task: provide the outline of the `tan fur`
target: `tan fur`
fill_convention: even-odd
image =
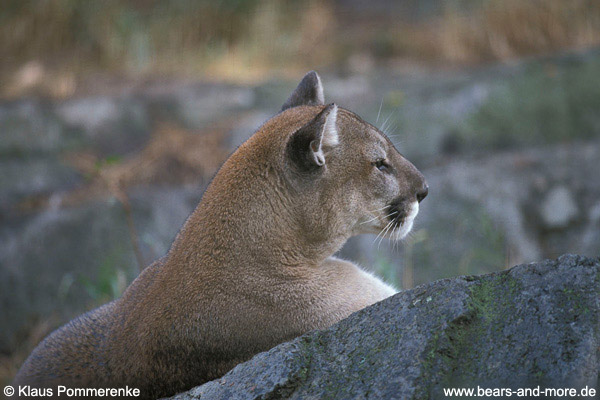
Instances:
[[[20,370],[15,384],[54,387],[59,384],[72,387],[117,387],[126,385],[141,388],[143,398],[155,398],[174,394],[218,377],[255,354],[311,330],[328,327],[352,313],[393,294],[395,290],[351,263],[331,257],[349,237],[361,233],[378,233],[387,223],[385,206],[394,200],[406,208],[425,185],[422,175],[400,155],[384,135],[348,110],[324,107],[316,96],[316,103],[295,104],[299,100],[290,98],[291,106],[267,122],[226,161],[206,191],[199,205],[184,225],[166,256],[145,269],[118,300],[85,314],[56,331],[38,346]],[[286,149],[292,135],[315,119],[317,115],[331,109],[337,110],[337,118],[330,120],[327,127],[336,126],[339,143],[323,141],[324,165],[307,172],[292,162]],[[392,172],[380,172],[372,163],[384,155]]]

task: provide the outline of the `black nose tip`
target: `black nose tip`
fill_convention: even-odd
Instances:
[[[418,202],[420,203],[428,194],[428,185],[426,184],[424,184],[422,188],[417,192],[416,197]]]

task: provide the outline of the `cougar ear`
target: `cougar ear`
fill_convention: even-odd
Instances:
[[[303,78],[297,87],[283,105],[281,111],[294,107],[302,105],[324,105],[324,100],[323,89],[319,75],[314,71],[309,71]]]
[[[299,167],[304,170],[313,170],[321,167],[325,165],[325,152],[339,144],[338,133],[336,126],[338,106],[332,103],[326,107],[309,122],[293,134],[288,143],[286,151],[290,159]]]

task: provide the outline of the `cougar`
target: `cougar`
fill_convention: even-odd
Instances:
[[[140,398],[155,398],[172,395],[221,376],[237,364],[280,343],[312,330],[326,328],[355,312],[396,293],[394,288],[350,262],[332,257],[351,236],[367,233],[380,233],[394,240],[402,239],[411,229],[421,201],[429,191],[421,173],[397,151],[393,144],[382,132],[353,113],[332,103],[325,105],[320,78],[314,71],[305,76],[278,113],[264,124],[228,158],[209,185],[197,207],[185,223],[166,255],[143,270],[120,298],[74,319],[45,338],[27,359],[15,378],[16,385],[51,389],[56,396],[58,385],[74,388],[134,387],[141,391]]]

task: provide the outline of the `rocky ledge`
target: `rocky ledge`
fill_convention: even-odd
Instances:
[[[599,383],[600,349],[600,258],[590,258],[574,255],[565,255],[557,259],[516,266],[509,270],[481,276],[455,277],[416,287],[356,313],[327,330],[311,332],[290,342],[282,344],[236,367],[223,377],[173,397],[180,400],[199,399],[226,399],[329,398],[444,399],[443,389],[452,387],[495,388],[597,388]]]

